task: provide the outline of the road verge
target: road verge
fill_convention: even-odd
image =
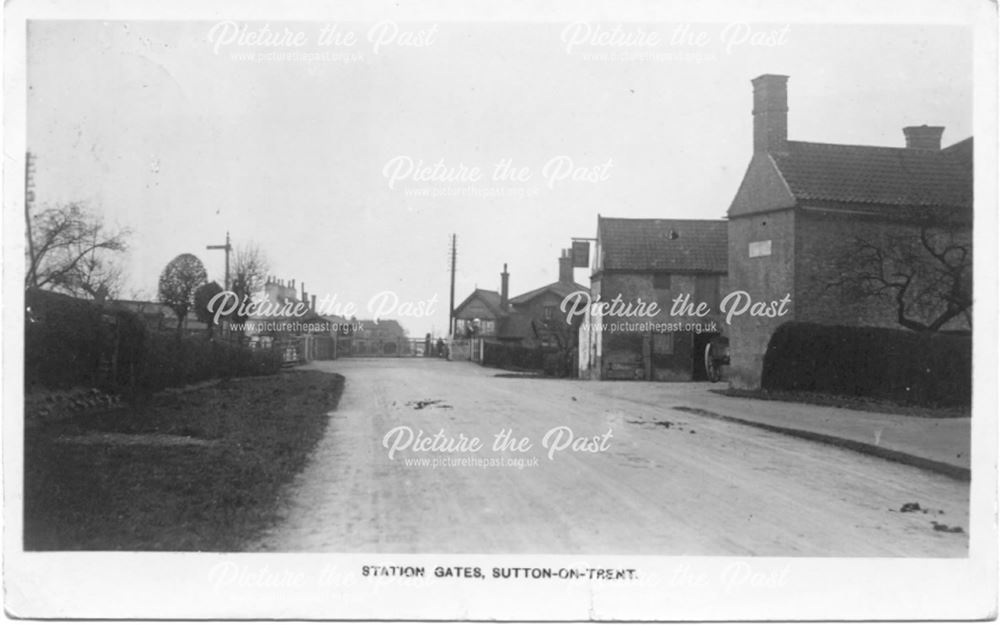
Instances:
[[[163,392],[141,407],[122,407],[25,430],[24,546],[26,550],[169,550],[237,551],[275,521],[282,489],[301,470],[326,429],[329,412],[336,408],[344,385],[343,376],[316,371],[291,371],[269,376],[236,379],[181,394]]]

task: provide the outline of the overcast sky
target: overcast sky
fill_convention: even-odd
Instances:
[[[36,207],[79,201],[113,223],[132,229],[125,294],[154,298],[159,273],[171,258],[186,251],[204,260],[211,278],[222,282],[223,254],[204,250],[231,232],[234,244],[256,241],[269,256],[274,275],[307,283],[307,290],[364,308],[375,294],[392,289],[403,303],[438,298],[433,317],[399,319],[412,336],[447,328],[449,234],[458,234],[457,303],[476,287],[498,289],[502,263],[509,263],[512,296],[556,280],[558,252],[575,236],[594,237],[597,216],[722,219],[751,157],[751,78],[763,73],[789,74],[789,136],[799,140],[902,146],[904,125],[944,125],[946,146],[972,134],[971,34],[960,27],[753,25],[753,34],[727,24],[690,24],[684,42],[671,42],[680,24],[623,24],[617,40],[609,24],[336,23],[333,45],[318,45],[325,23],[268,23],[270,32],[299,38],[303,46],[253,46],[213,22],[31,22],[28,40],[28,148],[36,157]],[[407,162],[480,170],[479,181],[419,181],[405,174]],[[525,169],[525,181],[492,181],[498,161]],[[247,53],[326,53],[323,59],[246,59]],[[419,197],[413,193],[492,193],[499,187],[507,197]],[[562,179],[568,164],[595,180]],[[266,24],[241,24],[253,35]],[[586,269],[578,269],[577,282],[588,283]],[[370,39],[391,40],[376,48]]]

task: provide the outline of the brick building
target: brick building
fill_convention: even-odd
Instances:
[[[587,287],[575,282],[572,260],[569,249],[563,249],[558,260],[558,280],[514,297],[510,300],[511,313],[501,324],[499,330],[499,338],[509,341],[518,339],[523,345],[559,348],[568,347],[575,342],[575,338],[559,309],[564,299],[570,294],[581,290],[586,291]]]
[[[580,377],[592,379],[689,380],[705,378],[703,354],[706,343],[714,334],[704,331],[714,322],[718,325],[718,304],[727,287],[727,223],[721,220],[625,219],[599,217],[590,292],[593,301],[612,302],[617,296],[624,304],[657,303],[660,310],[655,316],[635,315],[624,317],[615,315],[589,316],[579,331]],[[711,312],[703,317],[671,314],[672,301],[683,294],[693,303],[705,303]],[[688,328],[693,323],[703,324],[696,328]]]
[[[563,249],[559,259],[558,280],[514,297],[509,298],[509,276],[506,263],[503,268],[500,292],[476,289],[455,308],[456,328],[456,338],[481,338],[522,345],[527,347],[544,346],[558,347],[559,340],[569,336],[560,322],[559,306],[567,295],[578,290],[588,291],[587,287],[574,281],[572,260],[568,250]]]
[[[354,320],[350,322],[355,328],[349,342],[349,354],[353,356],[388,356],[409,355],[411,346],[405,330],[398,321],[391,319],[369,320]]]
[[[508,285],[509,275],[505,263],[501,278],[501,292],[477,288],[456,307],[454,312],[455,320],[455,336],[460,337],[470,337],[474,335],[483,338],[496,338],[499,322],[509,311],[509,300]]]
[[[789,313],[782,317],[735,316],[729,329],[731,361],[729,376],[733,387],[758,388],[766,345],[776,326],[791,320],[831,324],[914,328],[946,319],[941,329],[971,328],[970,312],[927,294],[944,272],[958,270],[967,260],[968,293],[971,299],[972,138],[941,149],[942,127],[921,126],[904,128],[905,147],[879,147],[792,141],[787,138],[787,76],[763,75],[753,80],[753,153],[748,169],[729,209],[729,277],[732,288],[746,291],[754,300],[769,302],[790,296]],[[944,253],[948,269],[931,254]]]
[[[267,276],[261,294],[265,300],[276,306],[289,305],[291,314],[252,315],[247,321],[250,329],[247,334],[251,346],[266,348],[279,346],[283,349],[286,362],[303,362],[315,360],[329,360],[338,357],[337,341],[334,329],[346,321],[336,316],[323,317],[316,311],[316,296],[308,294],[304,283]]]

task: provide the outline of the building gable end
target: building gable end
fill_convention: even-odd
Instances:
[[[730,218],[764,211],[792,208],[796,205],[796,199],[771,156],[765,153],[758,153],[753,156],[739,188],[727,213]]]

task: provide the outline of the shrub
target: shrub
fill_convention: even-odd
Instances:
[[[764,359],[762,386],[765,390],[803,391],[879,398],[928,406],[971,405],[971,337],[967,335],[936,333],[926,334],[885,328],[830,326],[790,321],[779,327],[771,338]]]

